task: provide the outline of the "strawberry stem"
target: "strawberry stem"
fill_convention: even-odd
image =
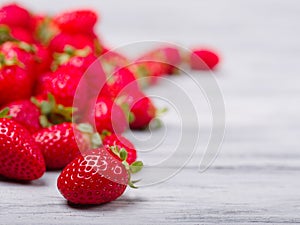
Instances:
[[[9,119],[13,117],[9,115],[8,116],[10,109],[8,107],[5,108],[0,111],[0,118],[8,118]]]
[[[32,97],[31,100],[40,110],[41,114],[40,118],[40,124],[44,127],[48,127],[56,124],[60,124],[64,122],[72,122],[72,116],[75,110],[75,108],[71,107],[65,107],[61,104],[57,104],[55,99],[53,95],[49,93],[48,94],[48,100],[42,100],[41,102],[36,99],[37,98]]]
[[[128,184],[131,188],[135,188],[136,189],[135,183],[139,182],[141,180],[136,180],[132,181],[131,178],[132,174],[138,173],[138,172],[142,170],[143,166],[144,166],[142,161],[136,161],[131,164],[131,165],[126,161],[127,159],[128,154],[125,148],[120,148],[116,145],[112,146],[111,145],[110,149],[113,153],[114,154],[119,157],[122,161],[123,166],[124,166],[127,171],[128,175]]]

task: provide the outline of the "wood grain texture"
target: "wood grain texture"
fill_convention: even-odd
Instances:
[[[300,76],[300,4],[299,0],[279,1],[258,0],[246,1],[233,0],[223,1],[217,0],[207,1],[201,0],[171,1],[144,1],[132,0],[121,2],[114,0],[105,2],[72,0],[72,7],[89,5],[102,12],[103,21],[99,28],[107,42],[115,46],[130,42],[153,39],[158,40],[169,40],[188,46],[203,44],[213,46],[222,53],[223,63],[216,72],[216,76],[225,98],[227,117],[227,131],[222,150],[214,164],[204,173],[198,173],[198,166],[203,152],[200,148],[191,161],[178,175],[163,183],[138,190],[129,190],[117,201],[100,206],[83,208],[76,208],[68,205],[58,192],[56,185],[57,172],[46,173],[43,178],[30,184],[19,184],[0,179],[0,224],[253,224],[300,224],[300,147],[299,140],[300,124],[299,89]],[[53,12],[68,8],[71,2],[54,0],[49,3],[42,3],[38,0],[28,1],[20,1],[38,11],[49,11]],[[165,145],[147,154],[141,154],[146,163],[152,163],[168,155],[172,150],[172,140]],[[202,148],[209,133],[209,123],[204,120],[202,124]],[[185,76],[173,78],[176,83],[185,83]],[[193,97],[198,99],[198,93],[194,92]],[[203,115],[208,116],[208,112],[203,109]],[[167,123],[171,123],[177,124],[170,118]],[[198,74],[204,76],[210,74]]]

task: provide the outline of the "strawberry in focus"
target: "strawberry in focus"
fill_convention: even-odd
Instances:
[[[62,172],[58,178],[57,183],[58,190],[68,201],[74,204],[103,204],[115,200],[123,194],[128,184],[133,188],[135,181],[130,180],[132,173],[136,173],[142,169],[143,163],[138,161],[129,166],[129,165],[123,162],[126,160],[127,155],[125,150],[122,151],[122,162],[114,158],[104,147],[89,151],[79,156],[70,163]]]

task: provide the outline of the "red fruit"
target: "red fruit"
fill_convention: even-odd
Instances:
[[[52,57],[48,49],[44,46],[40,44],[35,44],[34,47],[36,49],[34,57],[34,73],[35,77],[37,77],[43,73],[48,71],[50,70],[50,66],[52,62]]]
[[[192,51],[190,58],[190,65],[192,69],[197,70],[205,70],[214,69],[219,62],[219,57],[217,54],[210,50],[202,49],[196,49]]]
[[[25,9],[14,3],[13,4],[9,4],[4,6],[0,9],[0,24],[4,24],[9,26],[12,27],[19,27],[28,28],[29,23],[31,18],[30,13]]]
[[[108,74],[106,82],[101,91],[100,95],[103,96],[109,97],[113,99],[114,99],[120,95],[127,94],[133,92],[139,92],[140,90],[138,84],[134,75],[130,70],[124,67],[124,68],[119,69],[118,67],[112,75]]]
[[[20,125],[11,119],[1,118],[0,121],[0,175],[4,176],[8,178],[19,180],[32,180],[40,178],[44,174],[45,170],[45,165],[43,157],[41,152],[39,148],[36,144],[28,131]]]
[[[57,26],[53,21],[52,18],[45,15],[34,15],[31,20],[30,26],[30,30],[31,32],[34,36],[37,41],[45,45],[48,45],[50,41],[53,37],[59,33],[59,30]]]
[[[27,42],[28,43],[32,43],[34,41],[33,37],[29,31],[28,30],[21,27],[10,27],[10,34],[13,38],[18,40],[19,41]]]
[[[85,73],[89,66],[97,60],[97,57],[94,55],[89,47],[83,48],[85,49],[76,49],[72,47],[68,46],[69,47],[66,47],[63,53],[55,53],[54,56],[54,61],[52,65],[52,69],[56,70],[56,67],[73,67]]]
[[[124,148],[127,152],[128,153],[126,161],[130,164],[131,164],[136,161],[137,155],[137,153],[133,144],[127,139],[124,136],[113,134],[105,136],[102,140],[103,144],[103,145],[107,147],[107,148],[111,153],[111,147],[117,147],[118,151],[119,150],[122,148]],[[120,160],[113,152],[112,154],[113,156],[119,160]]]
[[[58,26],[63,32],[72,33],[72,34],[77,33],[84,33],[89,34],[93,32],[93,29],[97,21],[97,15],[94,11],[90,10],[73,10],[75,11],[65,12],[61,14],[60,14],[54,18],[54,20]]]
[[[4,54],[5,56],[5,60],[7,61],[11,61],[18,65],[22,68],[25,69],[30,76],[32,76],[33,72],[34,62],[34,56],[35,50],[34,46],[31,45],[24,42],[14,42],[8,41],[1,45],[0,50],[0,52]]]
[[[105,148],[100,148],[86,152],[73,160],[62,172],[58,178],[57,183],[58,190],[69,202],[77,204],[100,204],[112,201],[121,196],[125,190],[129,179],[129,175],[126,169],[122,163],[114,158]]]
[[[31,133],[33,133],[37,131],[42,128],[39,121],[40,113],[39,109],[29,100],[18,100],[20,101],[15,101],[10,103],[5,106],[10,109],[9,110],[9,116],[15,121],[22,125]]]
[[[48,128],[43,129],[34,134],[33,133],[33,138],[40,148],[43,154],[46,164],[47,169],[60,169],[64,167],[75,158],[80,155],[80,151],[86,151],[89,147],[89,143],[85,139],[83,135],[77,128],[74,124],[70,123],[64,123],[52,126]]]
[[[98,132],[101,133],[104,131],[108,131],[110,132],[119,134],[124,132],[127,128],[128,124],[124,113],[121,107],[114,103],[110,98],[104,97],[99,97],[96,102],[96,103],[92,109],[91,106],[84,119],[92,124],[94,120],[95,121],[95,125]],[[93,102],[95,101],[90,101]]]
[[[28,99],[31,95],[32,84],[32,80],[31,76],[27,73],[27,71],[20,67],[16,65],[7,66],[5,62],[3,63],[0,62],[0,97],[1,95],[0,101],[0,105],[9,103],[10,102],[22,99]],[[4,55],[0,53],[0,59],[1,57],[4,61],[5,60],[5,56]]]
[[[66,46],[70,46],[76,49],[83,49],[87,47],[88,47],[94,52],[96,48],[95,43],[95,39],[86,35],[80,34],[74,34],[74,35],[66,33],[59,33],[52,39],[49,45],[50,50],[53,52],[57,52],[61,53],[65,51]]]
[[[35,90],[38,90],[38,94],[42,95],[46,99],[49,92],[55,97],[57,103],[66,106],[73,106],[74,96],[80,80],[82,76],[82,72],[76,68],[70,67],[63,67],[58,69],[50,75],[47,74],[40,78]],[[83,104],[85,97],[83,96],[79,96],[82,97]]]
[[[116,69],[117,68],[121,68],[126,66],[129,64],[129,60],[123,55],[115,51],[110,50],[106,49],[103,49],[103,53],[99,59],[100,60],[102,64],[106,74],[109,75],[113,73]]]
[[[135,129],[142,129],[149,125],[150,122],[155,118],[156,114],[156,109],[150,98],[146,96],[142,96],[142,95],[137,98],[134,100],[136,101],[131,104],[131,113],[133,114],[134,118],[130,124],[130,128]]]
[[[138,58],[135,63],[130,65],[129,68],[135,75],[138,79],[139,83],[141,87],[146,87],[153,84],[157,83],[159,77],[168,74],[173,74],[177,71],[176,68],[182,61],[179,49],[172,47],[160,47],[149,52]]]

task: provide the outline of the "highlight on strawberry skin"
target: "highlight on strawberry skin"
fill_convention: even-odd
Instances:
[[[191,69],[196,70],[211,70],[215,69],[218,64],[219,64],[220,58],[216,52],[212,51],[213,50],[198,48],[200,49],[196,49],[192,50],[189,61]]]

